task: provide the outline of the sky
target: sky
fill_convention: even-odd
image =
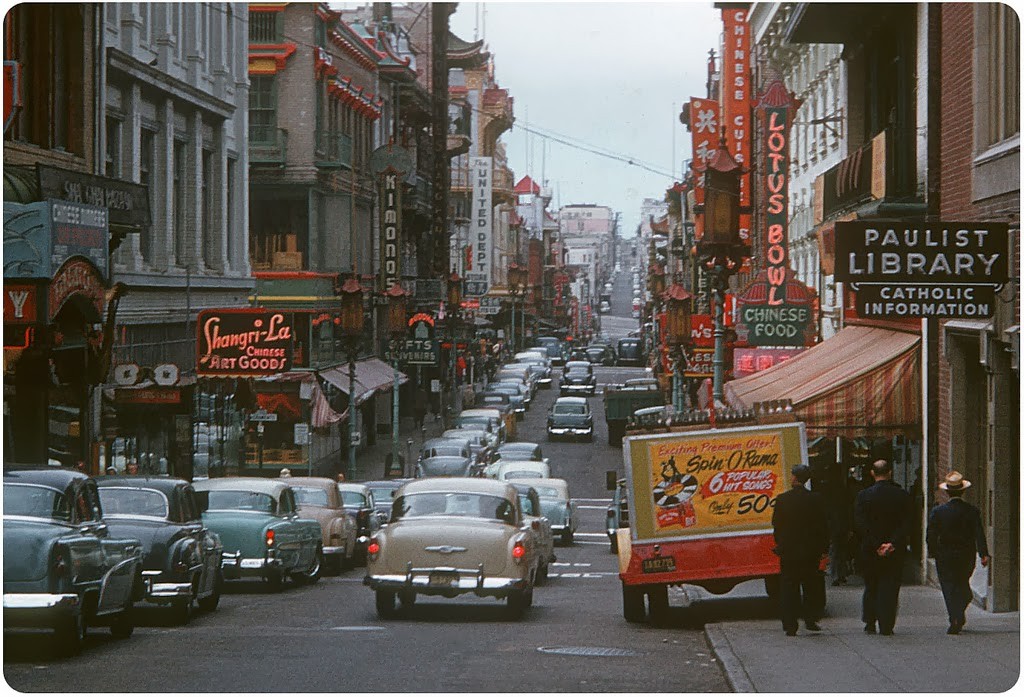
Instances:
[[[494,58],[496,82],[514,98],[515,126],[502,137],[516,181],[527,174],[539,181],[545,177],[554,192],[553,206],[583,203],[606,205],[621,213],[623,236],[635,235],[642,198],[661,199],[674,178],[679,181],[682,161],[690,159],[690,135],[677,118],[684,101],[706,95],[706,62],[709,49],[718,49],[722,28],[720,14],[710,2],[460,2],[449,24],[452,31],[466,41],[483,38]],[[569,140],[588,148],[609,151],[648,166],[656,172],[559,144],[527,129]]]

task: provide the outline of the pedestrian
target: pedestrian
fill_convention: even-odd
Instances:
[[[137,462],[132,461],[127,464],[126,469],[126,473],[130,475],[137,475],[139,472],[139,466]]]
[[[859,566],[864,582],[862,605],[862,618],[865,632],[871,634],[878,633],[887,636],[892,635],[896,618],[903,563],[906,551],[912,504],[911,496],[892,480],[892,466],[887,460],[875,460],[870,470],[875,483],[857,494],[854,510],[854,524],[860,538]]]
[[[279,477],[283,478],[287,478],[291,476],[291,474],[290,469],[286,468],[282,468],[279,473]]]
[[[936,506],[929,512],[927,532],[928,555],[936,559],[936,568],[949,619],[947,634],[959,634],[966,621],[965,612],[973,596],[969,581],[975,567],[975,556],[979,557],[983,567],[987,567],[990,559],[980,513],[977,507],[963,500],[963,494],[972,484],[958,472],[952,470],[938,486],[948,495],[948,502]]]
[[[413,410],[415,425],[416,429],[422,429],[424,425],[425,416],[427,412],[429,404],[429,396],[423,388],[419,386],[414,395],[413,406]]]
[[[792,467],[790,482],[792,488],[776,497],[772,517],[776,553],[780,558],[780,611],[784,631],[787,636],[797,636],[798,620],[802,617],[808,630],[816,632],[822,630],[818,623],[824,611],[825,599],[824,575],[822,571],[829,544],[827,516],[822,494],[808,490],[805,485],[810,477],[810,468],[803,464]]]
[[[336,477],[337,482],[339,483],[343,483],[347,480],[344,473],[338,473]]]

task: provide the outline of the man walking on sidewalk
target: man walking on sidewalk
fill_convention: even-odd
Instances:
[[[892,470],[891,464],[885,460],[876,460],[870,468],[875,483],[857,495],[854,512],[855,526],[860,538],[859,562],[864,584],[862,617],[866,633],[875,634],[877,625],[881,635],[892,635],[896,617],[902,570],[906,549],[912,502],[910,495],[891,480]]]
[[[951,471],[939,485],[947,494],[950,500],[931,509],[928,520],[927,536],[928,554],[936,560],[936,567],[949,619],[947,634],[959,634],[966,621],[965,612],[972,599],[972,592],[969,581],[975,567],[975,555],[979,556],[983,567],[988,565],[989,560],[987,544],[979,510],[961,498],[971,483],[958,472]]]
[[[772,519],[774,529],[775,551],[781,562],[780,596],[781,616],[783,628],[787,636],[796,636],[801,615],[808,630],[817,632],[821,629],[817,622],[823,614],[825,602],[825,588],[821,562],[825,558],[829,542],[827,517],[822,494],[807,490],[804,485],[810,477],[810,468],[804,464],[792,467],[791,489],[776,497]]]

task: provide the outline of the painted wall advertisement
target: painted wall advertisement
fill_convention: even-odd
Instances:
[[[256,309],[207,309],[198,314],[197,359],[197,374],[201,376],[220,377],[255,377],[272,375],[288,371],[292,363],[294,335],[292,329],[291,318],[283,313]]]
[[[688,536],[770,530],[774,498],[789,488],[789,471],[793,465],[807,462],[804,424],[787,424],[627,437],[627,474],[634,498],[637,539],[684,539]]]
[[[465,273],[465,295],[478,297],[486,294],[491,285],[493,230],[493,210],[491,185],[493,174],[492,157],[478,157],[470,159],[470,175],[472,182],[472,193],[470,235],[469,243],[472,249],[472,270]]]

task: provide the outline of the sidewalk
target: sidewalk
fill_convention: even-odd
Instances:
[[[989,613],[973,605],[967,610],[967,625],[958,637],[944,634],[948,624],[940,590],[930,586],[904,586],[901,590],[899,611],[894,636],[866,635],[860,617],[862,586],[827,587],[827,610],[820,634],[809,632],[801,626],[797,637],[785,637],[779,619],[761,619],[719,622],[705,625],[705,633],[735,692],[999,692],[1008,690],[1018,682],[1020,667],[1020,613]],[[685,586],[686,595],[691,601],[717,598],[697,587]],[[760,581],[740,585],[733,593],[749,589],[751,594],[762,593]]]

